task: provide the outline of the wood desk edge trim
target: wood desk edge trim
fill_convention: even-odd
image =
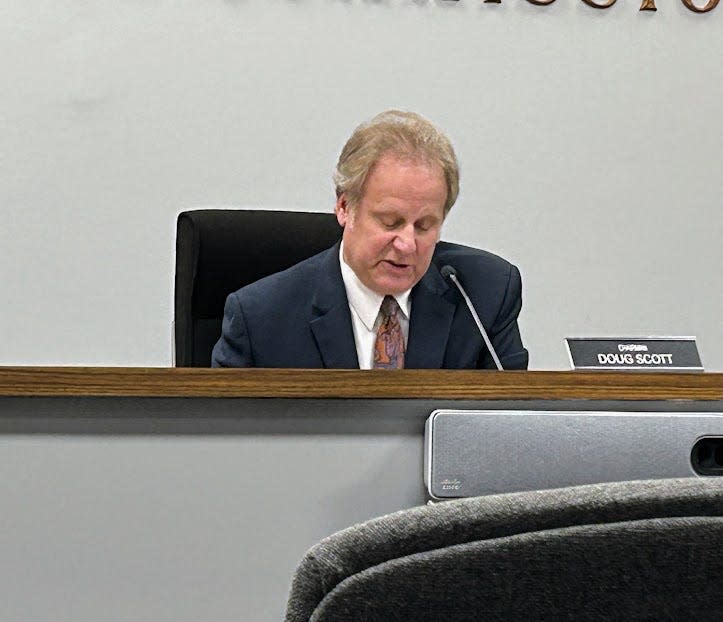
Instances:
[[[97,367],[0,367],[0,397],[102,397],[323,398],[496,400],[512,399],[667,400],[723,400],[723,373],[637,373],[552,371],[504,372],[469,370],[410,370],[388,371],[282,369],[228,369]]]

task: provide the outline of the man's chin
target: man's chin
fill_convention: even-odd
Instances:
[[[416,284],[416,280],[412,277],[386,277],[377,280],[372,289],[381,295],[398,295],[412,288]]]

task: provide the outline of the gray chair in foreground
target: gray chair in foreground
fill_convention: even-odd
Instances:
[[[723,480],[719,478],[690,478],[686,479],[611,483],[471,498],[401,511],[357,525],[324,539],[307,553],[294,576],[286,614],[286,622],[327,621],[523,620],[723,620]]]

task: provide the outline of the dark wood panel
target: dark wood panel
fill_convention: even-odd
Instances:
[[[363,371],[351,370],[225,369],[73,367],[0,367],[0,396],[156,397],[243,397],[282,398],[339,398],[462,399],[468,400],[521,399],[662,400],[723,400],[723,374],[717,373],[636,373],[547,371],[515,372],[433,370]]]

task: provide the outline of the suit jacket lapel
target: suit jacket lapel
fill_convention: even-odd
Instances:
[[[447,300],[445,294],[450,288],[433,262],[424,276],[412,291],[412,305],[407,350],[405,356],[405,367],[426,369],[442,367],[456,304],[451,300]]]
[[[327,252],[319,271],[319,284],[312,300],[312,317],[310,325],[325,368],[359,368],[348,302],[339,264],[339,243],[338,243]]]

